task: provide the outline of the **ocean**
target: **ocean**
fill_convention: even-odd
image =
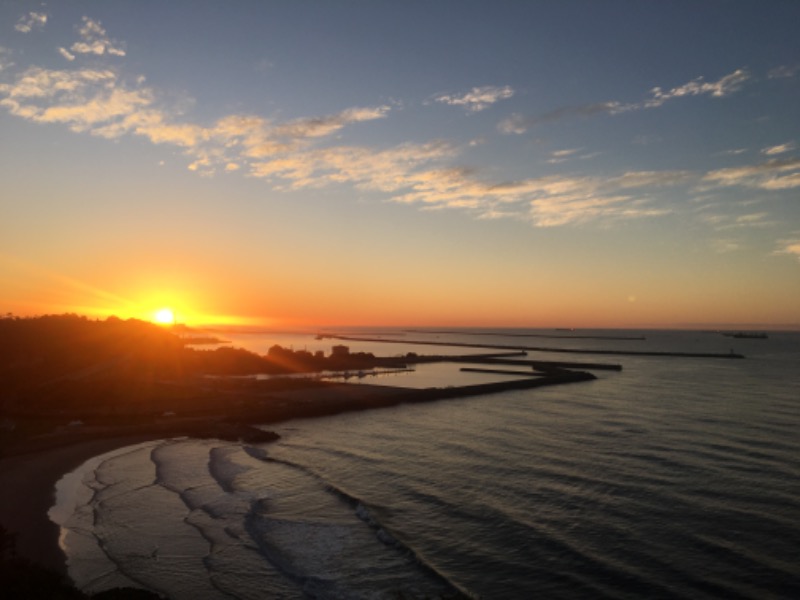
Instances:
[[[742,359],[529,352],[528,358],[615,363],[622,371],[597,371],[594,381],[389,408],[271,425],[282,439],[263,446],[208,440],[174,439],[140,444],[97,457],[61,480],[51,517],[60,524],[71,578],[87,592],[134,584],[177,599],[593,598],[800,599],[800,332],[769,332],[768,339],[741,339],[700,331],[379,331],[348,332],[393,340],[389,343],[321,340],[308,333],[227,335],[233,343],[263,353],[273,343],[316,351],[338,343],[383,355],[486,353],[488,349],[416,345],[417,340],[569,349],[744,354]],[[422,365],[411,373],[351,376],[351,382],[416,387],[459,385],[504,376],[467,373],[451,365]],[[592,335],[645,339],[586,339]]]

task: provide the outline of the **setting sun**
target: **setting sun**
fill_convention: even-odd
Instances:
[[[175,319],[174,312],[169,308],[162,308],[155,312],[154,319],[156,323],[167,325],[175,324]]]

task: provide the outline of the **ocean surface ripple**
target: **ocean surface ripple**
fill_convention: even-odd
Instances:
[[[800,599],[800,334],[775,333],[766,340],[736,340],[745,361],[634,357],[623,360],[623,372],[603,372],[597,381],[285,423],[275,428],[283,439],[267,446],[248,446],[212,440],[166,440],[113,452],[85,469],[73,514],[63,526],[71,576],[83,588],[94,591],[123,584],[143,586],[175,598],[579,598]],[[692,332],[647,333],[646,346],[704,351],[717,336]]]

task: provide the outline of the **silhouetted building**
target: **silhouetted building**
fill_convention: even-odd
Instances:
[[[350,351],[348,346],[341,345],[337,345],[332,347],[332,351],[331,356],[333,358],[346,358],[350,356]]]

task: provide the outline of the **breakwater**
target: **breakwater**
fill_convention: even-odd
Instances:
[[[492,369],[472,367],[463,367],[458,369],[463,372],[482,373],[489,374],[508,375],[526,377],[539,377],[544,375],[544,373],[537,371],[522,371],[506,369]]]
[[[510,366],[530,368],[539,371],[550,371],[560,369],[608,370],[618,371],[622,371],[622,366],[618,364],[578,362],[558,361],[524,360],[514,360],[506,358],[499,358],[488,356],[478,356],[472,357],[468,356],[460,356],[456,362],[477,364]]]
[[[405,339],[401,342],[405,344],[455,347],[542,352],[587,354],[600,355],[629,356],[674,357],[728,359],[743,359],[745,356],[731,351],[727,353],[705,353],[683,352],[618,350],[592,349],[575,349],[544,347],[509,345],[481,344],[458,342],[441,342],[425,340],[411,340]],[[331,334],[324,337],[346,341],[386,343],[399,343],[395,340],[389,340],[378,338],[346,336]]]
[[[583,334],[552,334],[530,333],[517,333],[474,331],[470,330],[468,333],[473,336],[486,336],[520,338],[539,338],[562,339],[610,340],[619,341],[644,341],[646,338],[640,335],[634,336],[610,335],[605,335],[597,334],[593,335]],[[453,335],[459,335],[467,332],[453,330],[412,330],[405,330],[410,333]]]
[[[497,393],[507,391],[591,381],[597,378],[587,371],[560,370],[540,373],[533,377],[526,373],[519,373],[519,379],[473,385],[411,389],[365,384],[352,385],[346,383],[328,384],[316,387],[311,392],[300,389],[269,393],[265,395],[253,394],[243,391],[229,397],[230,404],[237,406],[228,410],[224,418],[229,421],[248,423],[271,424],[291,419],[319,417],[349,412],[389,407],[401,404],[419,403]]]

